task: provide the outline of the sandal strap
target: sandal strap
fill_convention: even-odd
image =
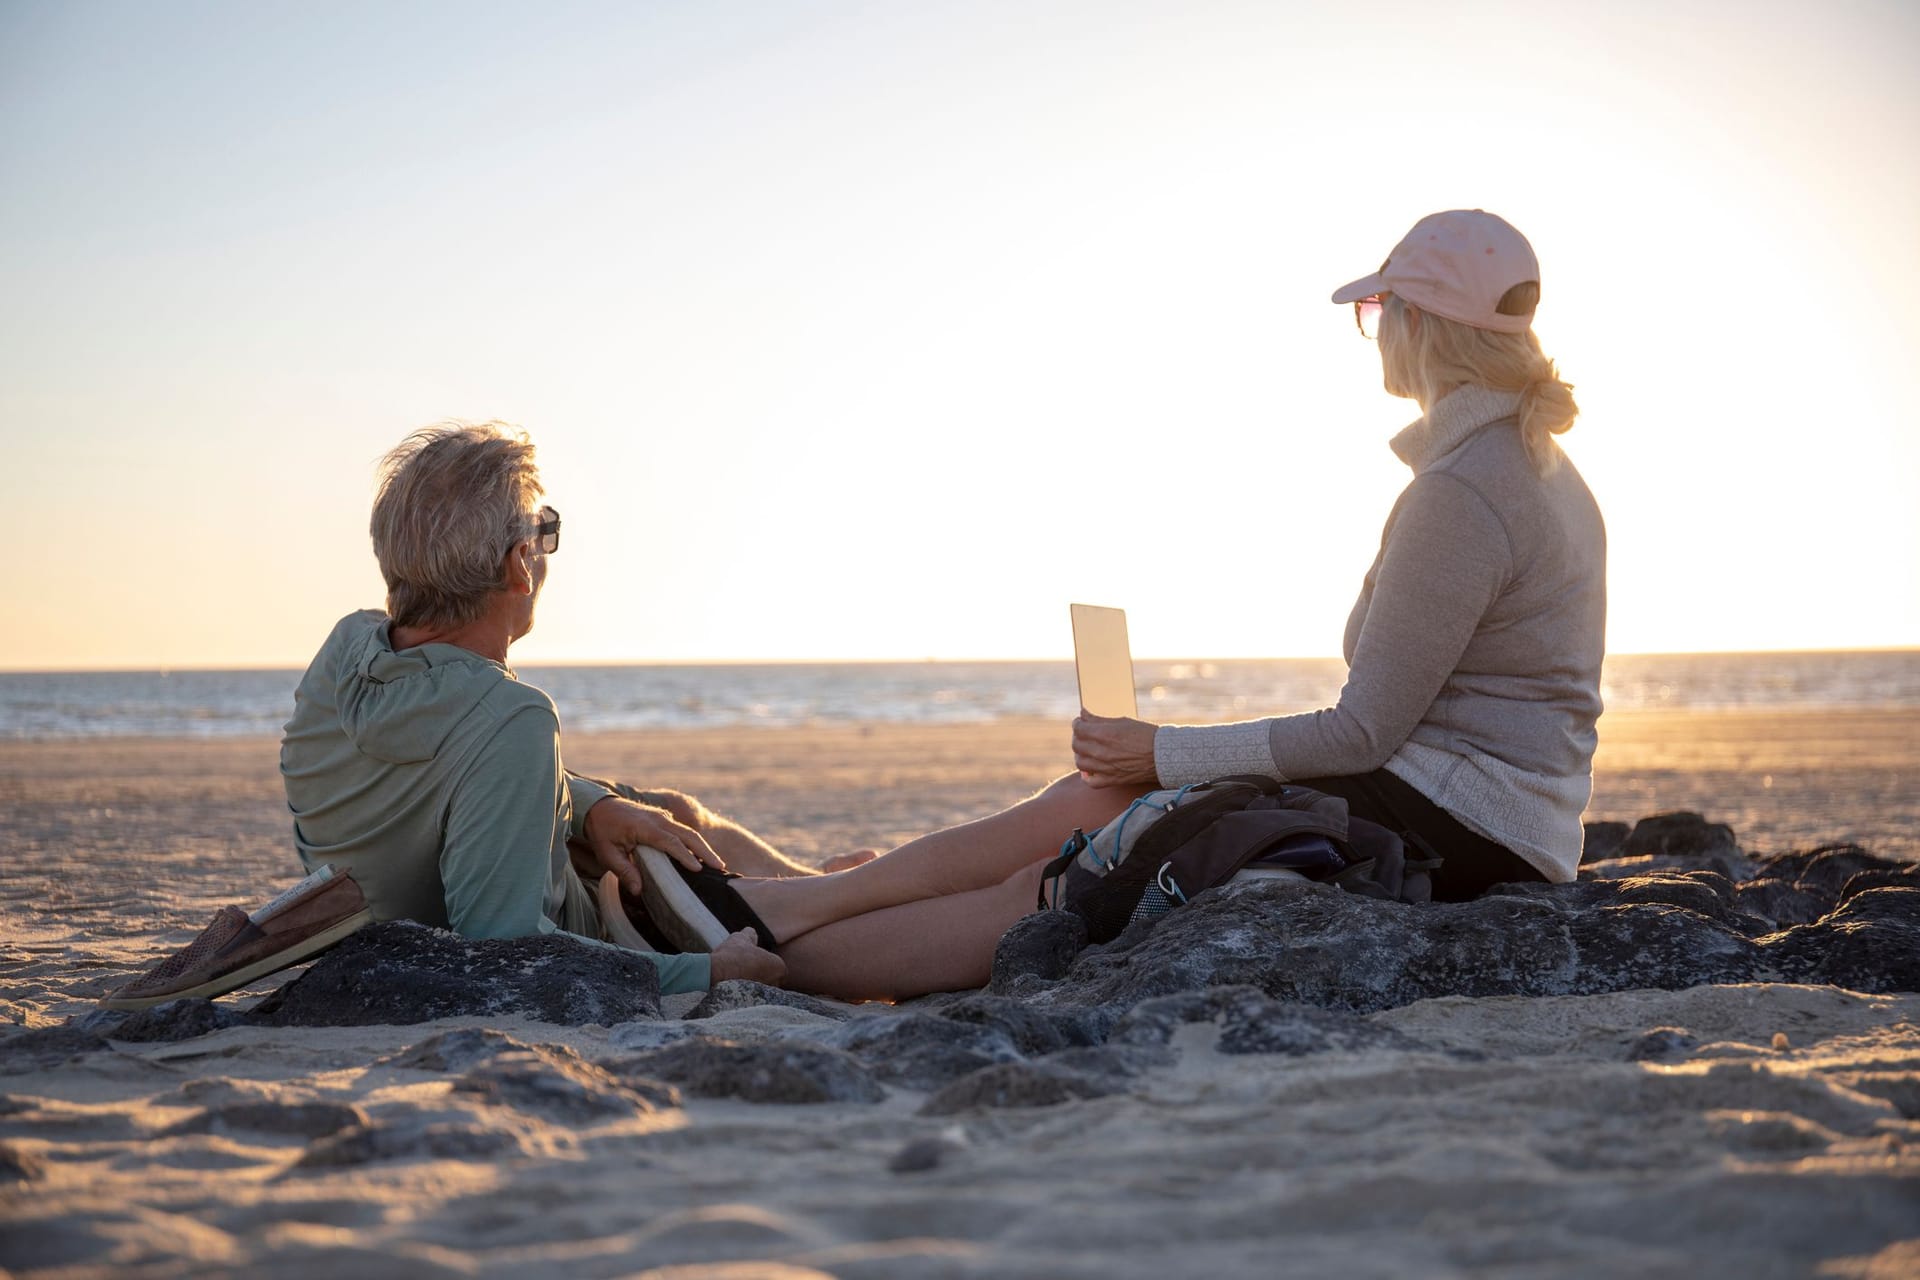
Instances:
[[[729,882],[742,877],[734,873],[720,871],[707,867],[692,871],[679,867],[682,878],[705,906],[729,933],[748,926],[754,929],[762,948],[778,953],[778,944],[768,926]]]

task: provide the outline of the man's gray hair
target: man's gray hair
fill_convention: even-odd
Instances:
[[[388,612],[398,626],[458,627],[481,617],[491,593],[502,585],[502,566],[514,545],[534,533],[529,513],[543,492],[531,442],[524,432],[502,422],[470,424],[451,422],[417,430],[382,458],[370,525],[373,547],[388,590]]]

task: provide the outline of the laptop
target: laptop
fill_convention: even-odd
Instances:
[[[1099,716],[1138,718],[1133,669],[1124,609],[1080,604],[1070,605],[1074,638],[1076,667],[1081,705],[1086,711]]]

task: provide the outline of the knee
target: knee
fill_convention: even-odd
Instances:
[[[668,790],[651,790],[645,793],[645,803],[665,810],[675,821],[701,832],[712,830],[715,822],[715,815],[695,798],[680,792]]]
[[[1090,831],[1110,820],[1126,809],[1137,796],[1151,789],[1147,787],[1096,788],[1077,771],[1060,777],[1036,794],[1028,803],[1036,806],[1035,813],[1044,813],[1051,822],[1061,828],[1062,838],[1077,826]]]
[[[1082,774],[1075,770],[1057,778],[1034,794],[1032,800],[1075,800],[1086,795],[1093,790]]]

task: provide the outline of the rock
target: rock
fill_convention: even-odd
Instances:
[[[1684,1028],[1668,1027],[1656,1027],[1648,1030],[1635,1038],[1628,1048],[1626,1056],[1629,1061],[1673,1062],[1685,1057],[1698,1046],[1698,1038]]]
[[[704,998],[684,1016],[687,1020],[706,1019],[721,1013],[747,1008],[770,1005],[793,1008],[838,1021],[852,1016],[850,1010],[844,1006],[809,995],[773,987],[749,980],[735,979],[725,981],[711,988]]]
[[[1091,1007],[1065,1002],[1055,1007],[1041,1007],[1028,1000],[978,993],[948,998],[938,1003],[924,1002],[937,1016],[956,1022],[992,1028],[1005,1034],[1019,1053],[1032,1056],[1081,1045],[1102,1043],[1121,1010]]]
[[[933,1090],[982,1067],[1022,1058],[1009,1034],[997,1027],[917,1013],[857,1017],[842,1025],[831,1038],[831,1043],[863,1060],[880,1080],[915,1090]]]
[[[111,1039],[117,1029],[133,1015],[130,1011],[104,1009],[96,1007],[80,1014],[75,1015],[63,1023],[54,1023],[48,1025],[66,1025],[91,1033],[104,1039]]]
[[[1105,1072],[1092,1073],[1072,1070],[1062,1065],[1016,1061],[987,1067],[956,1080],[929,1097],[919,1112],[933,1117],[978,1108],[1027,1108],[1048,1106],[1124,1092],[1128,1086],[1124,1078]]]
[[[1635,824],[1619,850],[1620,856],[1670,855],[1693,858],[1724,857],[1742,858],[1731,828],[1723,824],[1709,822],[1700,814],[1689,811],[1677,811],[1646,817]]]
[[[39,1157],[20,1148],[14,1143],[0,1140],[0,1184],[37,1181],[45,1177],[45,1164]]]
[[[1857,895],[1815,924],[1790,928],[1766,939],[1766,956],[1787,981],[1831,984],[1862,992],[1920,991],[1920,888],[1875,888]]]
[[[1649,904],[1612,906],[1570,915],[1565,925],[1575,948],[1572,970],[1565,976],[1569,994],[1585,994],[1641,988],[1676,989],[1706,984],[1753,980],[1766,971],[1755,944],[1733,928],[1690,910],[1665,904]],[[1550,994],[1558,983],[1550,981],[1539,994]]]
[[[636,1077],[617,1079],[605,1069],[580,1060],[577,1055],[524,1047],[499,1052],[469,1069],[453,1083],[453,1092],[491,1105],[504,1106],[574,1125],[591,1125],[615,1116],[625,1118],[679,1106],[679,1094],[669,1085]]]
[[[1899,865],[1880,858],[1857,845],[1840,844],[1821,847],[1794,857],[1793,863],[1798,869],[1796,884],[1801,889],[1827,896],[1836,902],[1850,880],[1859,873],[1901,870]]]
[[[103,1034],[116,1041],[141,1043],[182,1041],[246,1023],[241,1011],[203,998],[183,998],[131,1012]]]
[[[0,1040],[0,1075],[19,1074],[48,1070],[89,1054],[113,1051],[110,1045],[99,1035],[71,1023],[16,1032]]]
[[[1673,906],[1701,915],[1735,932],[1755,936],[1768,931],[1766,925],[1739,907],[1737,886],[1720,871],[1701,868],[1697,863],[1679,863],[1684,869],[1672,869],[1679,860],[1671,860],[1667,868],[1652,867],[1662,859],[1636,859],[1633,865],[1643,868],[1637,874],[1602,877],[1565,886],[1555,886],[1534,882],[1495,886],[1489,894],[1535,898],[1578,909],[1635,904]]]
[[[744,1044],[707,1037],[693,1037],[647,1053],[603,1063],[616,1077],[648,1076],[680,1085],[688,1092],[701,1097],[731,1097],[763,1103],[879,1102],[886,1092],[862,1063],[847,1053],[824,1047],[787,1043]]]
[[[1745,889],[1710,871],[1552,885],[1511,885],[1472,902],[1415,906],[1371,900],[1324,886],[1281,881],[1238,882],[1207,892],[1147,930],[1130,930],[1112,943],[1083,951],[1065,976],[1024,1001],[1024,1010],[1078,1015],[1091,1027],[1156,997],[1222,986],[1251,986],[1276,999],[1365,1014],[1435,996],[1591,994],[1637,988],[1677,989],[1708,983],[1779,981],[1828,983],[1867,992],[1920,990],[1920,887],[1868,888],[1814,923],[1779,932],[1742,909]]]
[[[702,1034],[699,1023],[688,1023],[678,1019],[668,1019],[660,1021],[638,1021],[620,1024],[609,1029],[608,1048],[615,1050],[643,1051],[657,1048]]]
[[[405,1025],[449,1017],[487,1018],[515,1014],[558,1025],[611,1024],[660,1016],[658,978],[652,963],[639,953],[592,945],[562,934],[503,940],[473,940],[410,922],[394,921],[363,928],[317,960],[304,974],[269,995],[248,1017],[248,1021],[277,1026]]]
[[[1379,1026],[1353,1014],[1318,1008],[1304,1003],[1274,1000],[1255,986],[1228,986],[1150,999],[1134,1007],[1116,1024],[1110,1043],[1166,1046],[1180,1026],[1202,1022],[1215,1023],[1220,1029],[1215,1051],[1225,1054],[1281,1054],[1296,1056],[1331,1050],[1360,1050],[1372,1048],[1419,1049],[1420,1043],[1394,1029]]]
[[[1791,882],[1774,879],[1764,879],[1736,886],[1736,901],[1741,911],[1776,928],[1787,926],[1815,923],[1835,905],[1827,897],[1801,889]]]
[[[1050,910],[1027,915],[1005,933],[996,947],[989,990],[997,994],[1011,994],[1018,978],[1027,977],[1049,982],[1064,975],[1074,958],[1087,943],[1087,928],[1081,917],[1069,911]]]
[[[357,1105],[321,1101],[289,1102],[261,1100],[238,1102],[208,1108],[166,1130],[168,1135],[246,1131],[269,1134],[298,1136],[310,1139],[323,1137],[368,1124],[367,1114]]]
[[[422,1158],[438,1160],[485,1161],[505,1155],[524,1155],[528,1152],[518,1136],[510,1132],[458,1124],[439,1123],[422,1125],[406,1124],[389,1126],[379,1125],[345,1130],[314,1142],[295,1165],[300,1168],[325,1168],[360,1165],[378,1161]]]
[[[931,1170],[965,1149],[964,1141],[950,1133],[913,1138],[888,1163],[889,1171],[895,1173],[911,1173]]]
[[[1584,837],[1581,865],[1613,858],[1618,856],[1628,837],[1631,829],[1628,823],[1613,821],[1583,823]]]
[[[1117,1081],[1132,1080],[1154,1067],[1173,1065],[1179,1055],[1160,1046],[1105,1044],[1098,1046],[1081,1046],[1059,1051],[1035,1060],[1036,1064],[1053,1070]]]
[[[1838,898],[1839,903],[1843,903],[1860,893],[1876,888],[1909,887],[1920,888],[1920,866],[1908,865],[1895,868],[1874,868],[1856,872],[1845,881]]]
[[[374,1065],[404,1069],[440,1072],[463,1071],[502,1052],[530,1049],[529,1045],[505,1033],[490,1028],[470,1027],[436,1034],[402,1051],[376,1060]],[[547,1051],[557,1055],[578,1055],[565,1046],[547,1046]]]

